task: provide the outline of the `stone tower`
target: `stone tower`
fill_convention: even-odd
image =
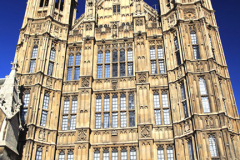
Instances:
[[[239,159],[239,134],[240,122],[216,21],[210,0],[159,0],[160,11],[159,13],[142,0],[87,0],[78,4],[78,0],[28,0],[26,12],[17,47],[15,59],[19,64],[17,75],[22,94],[21,121],[24,131],[20,132],[18,147],[20,159],[27,160],[56,160],[103,160],[147,160],[154,159],[158,160],[229,159]],[[76,6],[85,4],[85,12],[80,18],[76,19]]]

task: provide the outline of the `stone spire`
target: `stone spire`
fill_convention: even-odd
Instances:
[[[18,78],[17,80],[16,76],[17,66],[18,68],[17,60],[16,60],[10,64],[12,64],[11,73],[7,76],[5,81],[1,88],[0,93],[0,107],[5,114],[8,120],[9,119],[10,119],[16,114],[20,111],[21,101],[19,98],[19,94],[20,92],[18,86]]]

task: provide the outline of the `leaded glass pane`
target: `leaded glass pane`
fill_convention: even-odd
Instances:
[[[37,57],[38,47],[39,46],[34,46],[33,49],[31,58],[36,58]]]
[[[210,113],[210,109],[208,97],[202,97],[202,101],[203,109],[204,113]]]
[[[75,69],[74,80],[79,80],[80,67],[75,67]]]
[[[163,108],[168,108],[169,107],[168,102],[168,98],[167,93],[162,93],[162,102]]]
[[[120,109],[122,110],[126,110],[126,98],[125,94],[122,94],[120,98]]]
[[[180,86],[181,90],[182,100],[185,100],[186,98],[185,88],[183,82]]]
[[[109,128],[109,113],[104,113],[104,128]]]
[[[71,151],[69,152],[68,153],[67,160],[73,160],[73,152]]]
[[[116,112],[117,113],[113,112],[112,115],[112,128],[117,128],[118,126],[118,113]]]
[[[79,54],[76,55],[75,65],[76,65],[80,66],[81,60],[81,55]]]
[[[106,51],[105,56],[105,63],[110,63],[110,51]]]
[[[191,32],[191,40],[193,45],[197,44],[197,37],[195,32]]]
[[[76,115],[71,115],[70,128],[70,130],[75,130],[76,124]]]
[[[112,152],[112,160],[118,160],[118,153],[117,149],[114,149]]]
[[[128,52],[128,61],[133,61],[133,53],[132,49],[129,49]]]
[[[175,48],[177,51],[179,48],[179,46],[177,36],[174,40]]]
[[[157,72],[156,61],[151,61],[151,73],[153,74],[157,74]]]
[[[51,49],[50,54],[50,60],[54,61],[55,57],[55,51],[56,53],[55,49]]]
[[[28,107],[29,103],[30,96],[30,92],[28,90],[25,94],[24,98],[23,107]]]
[[[35,64],[36,60],[31,60],[30,64],[29,73],[33,73],[35,68]]]
[[[118,110],[118,97],[115,93],[115,95],[113,95],[112,100],[112,110],[114,111]]]
[[[116,13],[116,6],[114,4],[113,9],[113,13]]]
[[[198,46],[193,46],[193,51],[195,60],[200,59],[200,55],[199,48]]]
[[[158,147],[157,153],[158,155],[158,160],[164,160],[164,149],[162,147]]]
[[[95,127],[96,129],[100,129],[101,127],[101,114],[96,114],[95,117]]]
[[[167,160],[174,160],[173,149],[173,148],[169,146],[167,149]]]
[[[164,62],[164,60],[159,60],[159,69],[160,73],[165,73]]]
[[[159,59],[163,59],[164,58],[163,55],[163,51],[162,47],[159,46],[157,50],[158,52],[158,57]]]
[[[101,96],[97,96],[96,103],[96,112],[101,112]]]
[[[69,100],[68,99],[64,101],[64,105],[63,114],[68,114],[69,112]]]
[[[156,93],[155,92],[153,96],[154,102],[154,108],[160,108],[159,95],[157,92]]]
[[[48,73],[49,76],[52,76],[54,64],[53,62],[49,62]]]
[[[77,113],[77,100],[73,100],[72,102],[71,113]]]
[[[134,105],[134,95],[133,94],[129,94],[129,109],[134,109],[135,108]]]
[[[94,160],[100,160],[100,151],[98,150],[97,149],[94,153]]]
[[[207,91],[205,81],[203,78],[199,78],[199,83],[200,91],[201,95],[207,95]]]
[[[121,160],[127,160],[127,150],[126,149],[122,149],[121,154]]]
[[[177,52],[176,53],[177,65],[181,65],[181,60],[179,51]]]
[[[112,61],[115,62],[119,61],[118,60],[118,54],[117,50],[114,50],[113,53],[113,57]]]
[[[67,80],[72,80],[72,68],[68,68],[67,75]]]
[[[126,118],[126,112],[121,112],[121,127],[127,127]]]
[[[62,130],[67,130],[68,120],[68,116],[63,116],[62,123]]]
[[[65,156],[64,152],[60,152],[59,156],[59,160],[65,160]]]
[[[118,64],[113,64],[112,67],[112,75],[113,77],[117,77],[118,75]]]
[[[163,110],[164,124],[166,125],[170,124],[170,120],[169,109],[165,109]]]
[[[104,98],[104,111],[109,111],[110,105],[110,99],[108,95],[107,94]]]
[[[117,12],[120,13],[120,5],[117,5]]]
[[[45,94],[44,96],[43,105],[43,109],[48,109],[49,101],[49,94]]]
[[[109,154],[108,150],[104,150],[103,155],[103,160],[109,160]]]
[[[130,151],[130,160],[136,160],[137,159],[136,155],[136,151],[133,147]]]
[[[68,66],[73,66],[73,61],[74,57],[75,56],[71,55],[70,54],[68,62]]]
[[[160,110],[154,110],[155,114],[155,121],[156,125],[161,125],[161,115]]]
[[[26,120],[27,114],[27,109],[22,109],[21,116],[21,120],[24,125]]]
[[[188,109],[187,104],[187,102],[185,100],[183,103],[182,101],[184,112],[185,118],[189,117]]]
[[[125,76],[125,63],[121,63],[120,66],[120,76]]]
[[[129,127],[131,127],[135,126],[135,112],[129,112]]]
[[[98,65],[97,68],[97,78],[102,78],[102,65]]]
[[[194,156],[193,147],[192,140],[189,140],[188,143],[189,159],[192,160],[194,160]]]
[[[109,65],[105,65],[105,78],[109,78],[110,76],[110,65],[108,64]]]
[[[217,157],[218,155],[216,144],[215,137],[211,135],[209,137],[209,145],[210,149],[211,157]]]
[[[150,50],[150,59],[153,60],[151,59],[156,59],[155,47],[151,47]]]
[[[133,63],[128,63],[128,76],[132,76],[133,74]]]
[[[35,160],[41,160],[42,158],[42,148],[38,148],[36,154],[36,156]]]
[[[103,54],[104,53],[100,52],[98,54],[98,62],[96,63],[103,63]]]
[[[42,111],[42,113],[40,125],[45,127],[46,125],[47,115],[47,111]]]
[[[125,61],[125,51],[124,50],[120,50],[120,59],[121,63],[123,61]]]

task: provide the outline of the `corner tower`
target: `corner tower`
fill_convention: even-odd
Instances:
[[[239,148],[239,144],[236,143],[239,139],[237,128],[233,129],[233,124],[238,124],[239,117],[227,67],[223,50],[215,17],[210,0],[159,0],[161,20],[163,32],[164,46],[166,57],[169,88],[169,92],[171,100],[171,106],[173,121],[174,142],[176,150],[176,159],[185,159],[187,156],[190,159],[205,159],[210,157],[213,159],[235,159],[239,158],[236,148]]]

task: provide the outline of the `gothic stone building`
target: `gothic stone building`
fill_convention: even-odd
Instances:
[[[22,94],[21,121],[24,130],[19,133],[18,150],[20,159],[27,160],[109,160],[197,160],[235,160],[240,159],[240,145],[239,140],[240,122],[225,58],[213,9],[210,0],[159,0],[159,13],[142,0],[88,0],[84,1],[72,0],[28,0],[26,11],[17,46],[15,59],[19,65],[17,75]],[[85,4],[85,12],[80,18],[76,19],[76,6]]]

